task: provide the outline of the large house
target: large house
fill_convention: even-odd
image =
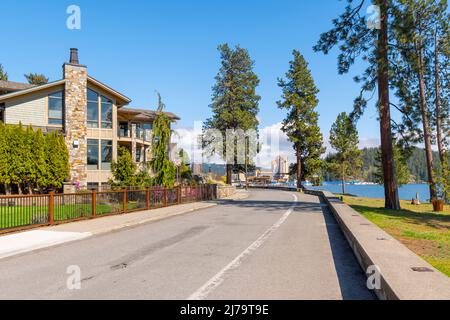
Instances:
[[[87,67],[79,63],[77,49],[71,49],[69,62],[63,65],[63,79],[39,86],[5,81],[0,81],[0,121],[9,124],[16,124],[31,125],[36,129],[40,128],[44,133],[57,130],[64,134],[69,152],[70,180],[65,187],[65,192],[73,192],[78,188],[85,189],[97,188],[107,183],[111,175],[111,162],[116,159],[118,146],[123,146],[129,149],[136,163],[143,164],[151,160],[151,131],[156,112],[148,110],[130,108],[126,107],[131,101],[128,97],[88,75]],[[174,122],[180,119],[171,113],[166,113]]]

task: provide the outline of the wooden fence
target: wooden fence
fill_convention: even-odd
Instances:
[[[94,191],[86,193],[33,195],[0,196],[0,233],[12,232],[27,229],[107,216],[154,209],[193,202],[212,200],[217,199],[217,187],[213,185],[202,185],[194,187],[186,186],[181,186],[173,188],[155,188],[136,190],[107,191],[101,192]]]

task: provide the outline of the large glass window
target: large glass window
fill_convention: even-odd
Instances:
[[[61,91],[50,94],[48,97],[48,123],[51,125],[63,125],[63,120],[64,100],[64,96],[62,91]]]
[[[136,148],[136,162],[141,162],[141,148]]]
[[[102,128],[104,128],[111,129],[112,127],[112,101],[106,97],[102,96],[101,99],[101,114]]]
[[[88,149],[87,152],[87,162],[88,170],[98,170],[99,168],[99,140],[95,139],[88,139],[87,144]]]
[[[110,170],[111,168],[112,157],[113,147],[113,142],[109,140],[102,140],[101,143],[101,159],[102,157],[101,165],[101,169],[104,170]]]
[[[119,137],[130,137],[129,130],[128,122],[120,122],[119,125]]]
[[[143,125],[144,133],[144,139],[145,141],[149,141],[151,140],[151,136],[152,124],[148,123],[144,123]]]
[[[135,137],[139,139],[142,139],[142,127],[141,123],[134,123],[135,127]]]
[[[97,93],[90,89],[88,89],[87,102],[87,123],[88,127],[93,128],[98,128],[99,126],[99,96]]]

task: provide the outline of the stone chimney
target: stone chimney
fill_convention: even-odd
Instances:
[[[73,47],[70,51],[70,58],[69,63],[65,63],[63,66],[64,79],[66,80],[65,89],[65,130],[66,142],[69,152],[70,179],[73,192],[77,186],[82,189],[87,188],[87,95],[87,67],[79,64],[78,55],[78,50]]]
[[[75,65],[79,65],[78,53],[78,49],[76,48],[71,48],[70,51],[70,58],[69,63]]]

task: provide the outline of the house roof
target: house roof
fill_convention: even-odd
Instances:
[[[4,91],[9,92],[19,91],[21,90],[28,89],[34,87],[34,85],[22,83],[7,81],[0,80],[0,92]]]
[[[157,116],[157,111],[151,110],[132,108],[122,108],[118,110],[118,114],[127,118],[134,119],[153,119]],[[164,112],[171,120],[176,121],[181,119],[176,115],[170,112]]]
[[[34,86],[17,83],[9,82],[5,82],[4,87],[8,86],[8,88],[16,88],[16,91],[5,94],[0,96],[0,101],[4,101],[13,98],[32,93],[40,91],[46,89],[63,84],[67,81],[64,79],[56,81],[50,83],[38,86]],[[119,107],[126,105],[131,102],[131,99],[92,77],[88,76],[88,84],[92,84],[100,88],[115,98],[118,106]],[[0,81],[0,91],[2,91],[2,86],[1,86],[4,81]],[[8,91],[7,89],[3,91]]]
[[[88,83],[94,84],[110,94],[114,97],[116,98],[117,105],[120,107],[129,104],[131,101],[131,99],[115,90],[103,83],[90,76],[88,76]]]
[[[13,98],[32,93],[40,91],[46,89],[61,85],[61,84],[65,84],[65,80],[63,79],[64,80],[60,80],[48,83],[43,85],[37,86],[33,86],[26,89],[22,89],[22,90],[9,93],[2,95],[0,95],[0,102],[3,101]]]

